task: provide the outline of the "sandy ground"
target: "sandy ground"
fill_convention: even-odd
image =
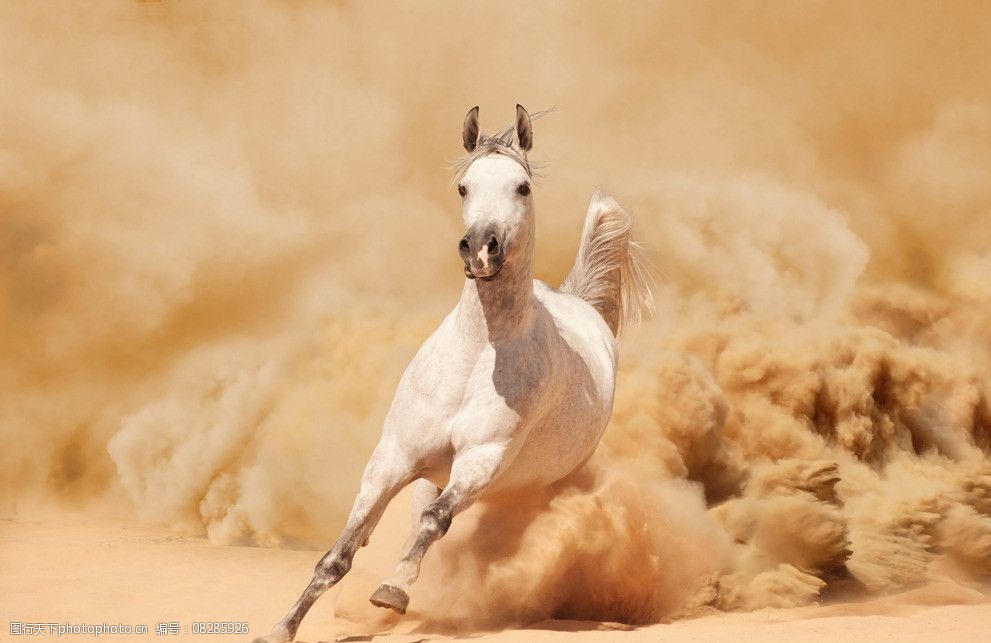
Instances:
[[[181,533],[124,519],[75,514],[48,514],[35,518],[17,517],[0,520],[0,640],[25,640],[29,637],[10,636],[10,622],[148,624],[148,635],[100,635],[99,641],[173,640],[178,641],[246,641],[252,637],[195,634],[189,630],[194,622],[213,621],[246,622],[252,634],[264,633],[278,619],[305,582],[320,552],[212,545],[202,536]],[[831,640],[856,641],[986,641],[991,606],[979,592],[948,585],[935,585],[867,602],[789,609],[769,609],[750,613],[716,614],[695,619],[639,628],[596,622],[546,621],[527,628],[474,637],[498,641],[708,641],[720,639],[798,641]],[[317,604],[299,631],[299,641],[416,641],[448,637],[415,632],[416,620],[401,621],[390,634],[375,635],[369,626],[334,617],[335,590]],[[178,622],[179,636],[156,637],[155,626],[161,622]],[[360,583],[373,584],[373,577],[362,578],[364,565],[359,560],[352,573]],[[93,640],[93,636],[67,635],[60,640]]]

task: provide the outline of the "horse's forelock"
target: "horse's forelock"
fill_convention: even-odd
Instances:
[[[506,129],[491,136],[482,134],[476,148],[470,153],[454,162],[453,167],[455,175],[454,181],[459,181],[465,174],[472,163],[479,159],[492,154],[499,154],[510,158],[518,163],[526,172],[529,177],[534,175],[525,153],[520,150],[513,142],[512,137],[513,129]]]
[[[453,163],[454,177],[453,182],[459,181],[474,161],[492,154],[499,154],[511,158],[524,168],[528,176],[532,178],[535,173],[525,153],[519,148],[514,136],[516,124],[505,127],[492,135],[481,134],[477,145],[473,151],[457,160]],[[552,108],[530,115],[530,120],[535,120],[554,110]]]

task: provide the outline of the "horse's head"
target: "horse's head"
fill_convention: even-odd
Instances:
[[[463,217],[467,232],[459,243],[459,253],[465,264],[465,275],[471,279],[493,279],[507,263],[531,260],[534,223],[531,190],[531,171],[525,155],[532,145],[531,117],[521,105],[516,106],[516,125],[489,137],[479,131],[478,106],[469,111],[464,121],[463,142],[469,154],[461,163],[458,190],[463,200]]]

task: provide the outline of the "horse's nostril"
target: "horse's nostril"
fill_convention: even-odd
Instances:
[[[493,255],[497,253],[499,248],[499,245],[495,235],[491,235],[486,245],[489,254]]]
[[[463,257],[468,255],[470,251],[470,247],[467,238],[462,238],[459,243],[459,252]]]

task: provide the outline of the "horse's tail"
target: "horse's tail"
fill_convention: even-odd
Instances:
[[[599,312],[615,336],[628,325],[636,323],[654,307],[647,264],[641,246],[631,239],[632,218],[612,197],[600,189],[593,195],[586,217],[576,262],[561,286],[560,290],[577,296],[589,303]]]

